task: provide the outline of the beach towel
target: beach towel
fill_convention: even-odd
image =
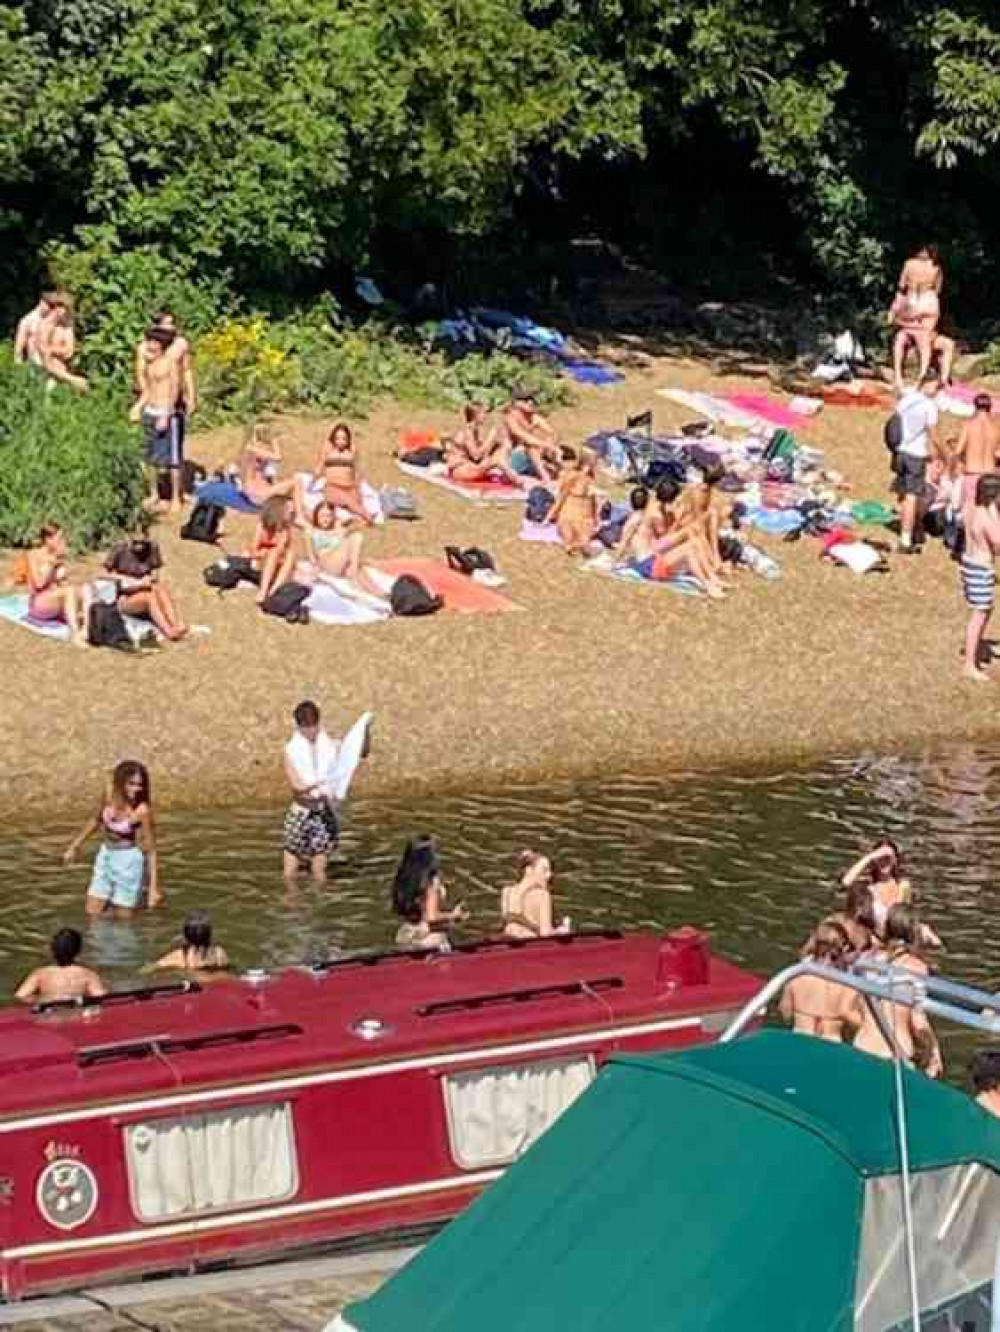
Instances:
[[[760,422],[786,429],[800,428],[810,420],[810,414],[796,412],[767,394],[748,392],[727,392],[722,397],[734,407]]]
[[[484,586],[449,568],[445,562],[426,557],[406,557],[376,562],[365,570],[378,582],[384,579],[388,590],[395,578],[405,574],[413,576],[426,586],[431,593],[444,599],[443,610],[466,614],[499,613],[518,609],[514,602],[496,590]]]
[[[489,503],[524,502],[525,492],[522,487],[515,486],[506,481],[495,481],[455,482],[446,474],[410,465],[398,460],[396,466],[408,476],[446,490],[463,498],[481,503]]]
[[[315,583],[304,605],[309,612],[310,622],[326,626],[347,626],[377,623],[388,618],[391,614],[388,603],[367,595],[354,587],[347,580],[331,579]]]
[[[804,523],[803,515],[797,509],[777,510],[756,506],[748,508],[745,517],[748,522],[759,530],[771,535],[784,535],[798,530]]]
[[[937,397],[937,404],[940,409],[950,414],[968,418],[974,415],[973,399],[980,393],[989,393],[988,389],[971,385],[954,383],[942,390]],[[992,400],[991,414],[1000,414],[1000,396],[990,393]]]
[[[0,619],[57,642],[70,643],[72,636],[69,626],[59,621],[33,620],[29,614],[29,597],[26,592],[0,597]],[[137,642],[152,633],[161,638],[150,621],[129,615],[122,615],[132,641]],[[199,625],[190,627],[194,633],[205,634],[209,632],[207,628]]]
[[[361,481],[358,486],[363,508],[375,526],[384,525],[386,520],[378,490],[365,481]],[[296,478],[302,482],[304,502],[310,513],[322,501],[324,492],[324,482],[308,472],[296,472]],[[346,516],[349,512],[338,507],[337,513]]]
[[[759,424],[758,418],[722,398],[706,393],[668,387],[657,391],[657,394],[691,410],[697,415],[713,421],[745,429],[751,429]]]
[[[648,579],[636,570],[626,566],[618,566],[610,562],[603,556],[599,556],[595,559],[586,561],[581,566],[585,571],[614,579],[621,582],[636,583],[653,588],[665,589],[686,596],[704,596],[705,592],[701,582],[691,574],[680,573],[667,580]]]
[[[824,401],[829,405],[862,407],[866,408],[877,407],[885,407],[890,399],[886,391],[872,386],[861,387],[859,381],[852,381],[859,386],[856,392],[844,385],[823,388],[820,393]]]
[[[325,730],[320,730],[315,741],[311,742],[297,729],[285,746],[286,758],[302,782],[317,787],[331,800],[341,802],[346,797],[363,753],[368,730],[373,717],[372,712],[366,712],[356,721],[343,739],[339,742],[331,738]]]
[[[524,518],[518,537],[523,541],[541,544],[561,545],[561,538],[556,523],[536,523]]]
[[[557,357],[562,368],[578,382],[595,386],[605,386],[624,381],[625,375],[616,370],[599,362],[564,354]]]
[[[209,481],[198,487],[195,493],[198,502],[217,505],[221,507],[244,513],[258,513],[261,507],[250,499],[236,483],[229,481]]]

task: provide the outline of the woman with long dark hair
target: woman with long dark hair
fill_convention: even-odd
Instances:
[[[447,927],[468,918],[468,914],[461,902],[450,910],[446,908],[447,891],[441,878],[439,859],[435,845],[430,837],[425,836],[407,842],[394,879],[392,894],[393,909],[402,921],[397,931],[396,942],[398,947],[431,949],[445,947],[448,942]]]
[[[156,836],[149,773],[145,766],[137,761],[127,760],[118,764],[113,771],[107,793],[96,814],[87,823],[65,852],[64,863],[71,864],[84,842],[94,833],[101,833],[102,843],[95,860],[86,902],[87,915],[96,916],[109,911],[117,917],[128,918],[144,905],[156,908],[164,898],[159,888]],[[144,883],[148,889],[144,903]]]

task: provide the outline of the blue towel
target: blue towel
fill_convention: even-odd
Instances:
[[[560,361],[562,366],[573,378],[579,382],[600,386],[621,382],[625,379],[624,374],[596,362],[561,356]]]
[[[261,506],[253,502],[235,483],[228,481],[214,481],[205,483],[196,490],[196,499],[200,502],[214,504],[243,513],[258,513]]]
[[[753,526],[766,533],[773,535],[783,535],[798,530],[804,523],[803,515],[796,509],[781,510],[758,507],[750,507],[747,511],[746,518]]]

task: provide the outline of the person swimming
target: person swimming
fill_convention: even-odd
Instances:
[[[173,969],[197,972],[213,972],[224,971],[230,965],[225,949],[213,942],[213,929],[211,919],[207,912],[195,909],[187,914],[182,925],[182,943],[151,964],[151,969]]]
[[[15,996],[18,1001],[26,1003],[46,1002],[100,997],[108,993],[98,973],[77,961],[83,945],[82,935],[73,928],[62,928],[53,935],[51,942],[52,964],[41,966],[32,971],[17,989]]]
[[[565,916],[557,927],[553,921],[553,900],[551,885],[553,874],[551,863],[547,857],[533,850],[524,850],[519,857],[520,877],[517,882],[504,887],[501,892],[501,924],[503,934],[513,938],[536,938],[567,933],[572,929],[570,919]]]
[[[392,892],[392,908],[402,921],[397,930],[396,946],[409,949],[446,949],[449,945],[448,931],[451,926],[468,919],[468,912],[461,902],[452,909],[446,909],[447,891],[441,877],[440,864],[436,847],[432,839],[427,835],[407,842],[395,875]]]

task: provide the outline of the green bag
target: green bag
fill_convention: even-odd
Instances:
[[[851,504],[851,514],[856,523],[868,526],[885,526],[893,520],[896,515],[892,509],[878,501],[867,500]]]

